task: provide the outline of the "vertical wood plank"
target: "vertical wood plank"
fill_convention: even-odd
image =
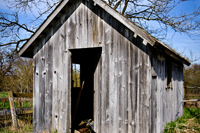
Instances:
[[[52,38],[47,45],[45,51],[46,49],[46,55],[45,55],[47,59],[46,58],[46,63],[47,67],[46,65],[47,70],[46,75],[47,73],[46,77],[46,81],[45,94],[46,92],[45,99],[45,114],[46,112],[45,119],[45,125],[47,129],[51,129],[52,123],[52,93],[53,89],[52,91],[53,85],[53,59],[52,52],[53,54],[53,49]]]
[[[36,92],[37,88],[38,80],[37,79],[36,68],[37,64],[36,66],[37,62],[37,53],[33,58],[33,82],[34,80],[33,85],[33,132],[36,132],[37,119],[35,118],[37,118],[36,114],[37,116],[36,112],[36,108],[38,107],[36,105],[37,101],[36,103],[37,96],[37,92],[36,94],[37,90]]]
[[[162,94],[160,98],[161,104],[160,102],[161,106],[160,104],[161,108],[162,106],[161,110],[162,108],[161,112],[161,116],[163,124],[161,124],[161,131],[165,130],[164,129],[164,126],[166,122],[166,112],[167,114],[166,106],[166,102],[165,98],[166,100],[166,96],[165,81],[165,61],[166,60],[162,59],[160,61],[161,65],[160,63],[160,89],[162,92]]]
[[[118,133],[119,124],[118,120],[119,112],[119,100],[118,95],[119,91],[118,84],[119,84],[118,79],[119,74],[118,67],[119,61],[118,63],[119,59],[118,61],[119,56],[118,51],[119,53],[118,49],[120,45],[120,39],[121,38],[117,37],[121,35],[114,29],[113,30],[113,58],[113,68],[114,72],[113,73],[114,79],[113,83],[114,82],[112,86],[113,86],[113,92],[114,90],[113,95],[114,99],[112,100],[114,100],[113,107],[114,105],[113,120],[113,132]],[[115,26],[117,25],[117,24],[115,20],[113,22],[114,27]]]
[[[118,79],[118,93],[119,103],[118,107],[119,105],[119,109],[118,116],[119,114],[118,118],[118,122],[119,126],[118,124],[119,127],[118,132],[122,132],[123,128],[123,124],[122,120],[124,119],[122,119],[123,115],[122,117],[123,113],[123,103],[122,99],[123,100],[122,85],[122,74],[123,76],[122,69],[122,64],[123,60],[122,55],[123,54],[122,51],[122,44],[123,46],[122,38],[124,37],[120,36],[119,35],[120,44],[118,46],[118,56],[119,54],[118,60],[119,64],[118,62],[118,70],[119,74]]]
[[[157,68],[158,66],[157,61],[153,56],[152,59],[152,74],[151,89],[151,122],[150,126],[151,124],[150,131],[152,133],[156,133],[158,120],[157,117],[157,109],[158,111],[157,106],[157,89],[158,75],[156,75],[157,69],[159,68]]]
[[[136,66],[135,68],[135,72],[136,82],[135,80],[137,91],[137,96],[136,94],[137,98],[137,111],[135,112],[137,112],[136,116],[137,114],[136,121],[136,132],[141,132],[140,129],[140,107],[139,109],[141,101],[140,100],[140,94],[141,96],[140,87],[140,82],[139,78],[140,80],[140,74],[139,76],[140,70],[140,63],[139,65],[140,57],[139,50],[138,48],[135,52],[135,58],[136,56],[135,60],[136,58],[135,62]]]
[[[80,31],[79,29],[80,35],[80,40],[81,46],[82,48],[86,48],[87,46],[87,7],[83,4],[85,4],[85,0],[84,3],[81,3],[80,10],[80,21],[79,19],[80,25]]]
[[[126,44],[128,45],[128,53],[127,51],[128,59],[127,61],[128,65],[127,63],[128,67],[128,76],[127,74],[128,78],[128,87],[127,85],[128,89],[127,87],[128,96],[127,94],[128,99],[127,103],[128,101],[128,130],[126,130],[130,133],[131,133],[133,129],[132,128],[132,119],[133,121],[132,116],[133,115],[132,112],[133,108],[131,103],[132,101],[131,92],[132,92],[131,88],[132,89],[131,83],[132,77],[131,65],[132,67],[131,62],[131,58],[130,47],[131,43]]]
[[[114,102],[115,96],[115,89],[117,89],[113,87],[114,83],[114,77],[115,79],[114,70],[115,72],[114,65],[115,65],[114,62],[115,64],[114,60],[115,62],[114,57],[114,46],[113,41],[114,33],[113,29],[109,26],[109,27],[111,31],[110,34],[111,32],[110,37],[110,43],[108,43],[109,47],[109,106],[110,104],[109,109],[109,132],[113,132],[114,128],[113,126],[114,124],[114,113],[112,112],[116,112],[113,110],[117,109],[115,107],[115,100]],[[110,16],[109,20],[111,24],[113,21],[113,20]]]
[[[106,43],[106,37],[105,35],[105,40],[102,40],[103,45],[102,48],[102,100],[101,105],[102,109],[101,114],[101,130],[108,131],[107,128],[109,127],[107,127],[108,125],[106,119],[107,121],[107,114],[106,116],[107,112],[107,99],[110,97],[107,97],[107,90],[109,89],[108,86],[108,79],[109,81],[108,77],[109,65],[109,60],[108,55],[109,57],[108,49],[108,45]],[[106,35],[105,31],[105,29],[103,26],[103,30]],[[104,27],[106,24],[104,21],[103,23]]]
[[[58,101],[59,103],[58,98],[59,98],[58,96],[59,92],[58,87],[58,82],[59,74],[58,76],[59,64],[59,49],[58,45],[59,45],[57,42],[59,33],[55,34],[54,33],[53,40],[53,58],[54,56],[53,61],[53,90],[52,97],[53,95],[52,101],[53,105],[52,106],[52,131],[54,131],[58,130],[58,122],[59,118],[58,114],[59,108]]]
[[[45,63],[45,53],[46,51],[44,49],[45,46],[43,46],[40,50],[39,68],[39,101],[40,99],[39,104],[39,126],[38,124],[39,128],[39,131],[44,131],[45,129],[45,117],[44,119],[45,113],[45,85],[46,87],[45,80],[46,76]]]
[[[158,124],[157,128],[157,132],[161,132],[163,130],[161,129],[163,120],[164,119],[162,113],[163,115],[164,105],[163,101],[164,97],[163,92],[164,91],[162,87],[163,81],[162,82],[162,77],[161,73],[162,75],[161,68],[161,62],[162,61],[158,60],[158,76],[159,74],[158,81],[158,95],[157,93],[158,99],[157,97],[158,101],[157,103],[158,107],[158,119],[159,117],[157,124]]]
[[[98,129],[99,124],[98,121],[99,123],[99,117],[98,116],[99,112],[98,108],[99,96],[100,95],[99,92],[100,94],[99,89],[99,80],[98,82],[99,78],[98,79],[99,75],[99,69],[101,68],[97,67],[100,65],[97,65],[97,66],[94,76],[94,91],[95,89],[94,98],[94,122],[97,123],[97,124],[94,125],[94,130],[97,132],[99,132],[99,127]]]
[[[68,116],[67,114],[68,118],[67,120],[68,120],[67,124],[68,123],[67,127],[69,128],[67,128],[69,133],[71,133],[71,123],[72,125],[71,118],[71,95],[72,97],[71,92],[71,84],[72,78],[71,80],[72,76],[71,69],[72,71],[71,64],[72,66],[71,58],[71,54],[69,51],[67,55],[68,61]]]
[[[91,1],[87,1],[87,8],[88,6],[87,11],[87,18],[88,16],[87,21],[87,38],[88,42],[87,43],[87,47],[92,47],[92,45],[93,39],[92,41],[93,37],[93,11],[92,13],[91,9],[93,6]]]
[[[101,132],[101,98],[102,94],[101,96],[102,92],[101,93],[102,89],[102,66],[101,68],[102,64],[102,57],[100,57],[95,73],[94,82],[95,92],[94,101],[95,99],[94,105],[95,103],[94,108],[94,112],[95,120],[94,120],[96,124],[95,125],[95,131],[97,132]]]
[[[69,23],[68,27],[67,25],[68,29],[67,35],[68,39],[67,37],[68,42],[67,45],[68,43],[68,48],[75,48],[76,44],[76,39],[77,41],[76,36],[76,14],[74,13],[72,13],[70,17],[71,18],[69,18],[67,23]]]
[[[146,88],[145,87],[145,83],[144,79],[145,80],[143,75],[144,71],[144,63],[143,65],[144,55],[143,53],[140,49],[139,51],[139,57],[140,55],[139,64],[139,68],[140,66],[139,71],[139,102],[140,100],[139,108],[140,112],[139,110],[139,120],[140,132],[145,132],[144,123],[144,117],[146,116],[145,114],[145,110],[143,106],[144,106],[145,102],[143,98],[145,92],[144,92]],[[139,44],[139,41],[138,42]]]
[[[59,110],[59,132],[66,132],[66,124],[65,126],[66,121],[65,117],[66,113],[65,112],[66,100],[65,93],[66,89],[65,85],[66,81],[64,81],[64,73],[66,73],[65,63],[65,59],[66,53],[65,55],[66,51],[65,53],[66,47],[65,49],[66,43],[65,45],[66,41],[65,38],[66,34],[65,29],[66,29],[66,25],[62,25],[59,30],[60,32],[58,43],[60,58],[59,61],[59,83],[58,81],[59,87],[58,86],[59,90],[59,107],[60,105]]]
[[[89,10],[87,6],[87,4],[88,6],[87,1],[85,1],[85,5],[84,12],[85,13],[84,16],[85,16],[84,19],[84,24],[83,28],[84,26],[84,31],[82,31],[82,34],[84,34],[84,39],[85,37],[84,42],[84,46],[87,47],[88,45],[88,12]]]
[[[128,70],[127,72],[128,68],[128,41],[129,40],[125,39],[129,36],[128,28],[123,31],[125,32],[125,36],[126,38],[124,38],[123,38],[122,49],[123,49],[122,52],[122,85],[123,93],[122,93],[124,101],[123,99],[123,112],[122,114],[123,118],[122,116],[123,124],[123,132],[125,132],[126,133],[128,129],[128,96],[127,98],[128,94]]]
[[[62,85],[63,83],[62,90],[62,106],[61,111],[62,119],[63,119],[61,124],[60,122],[61,128],[62,126],[61,131],[64,132],[71,132],[71,53],[68,49],[64,48],[66,50],[62,52],[63,59],[62,61],[62,65],[63,69],[62,70],[63,76]],[[67,27],[66,25],[65,30]],[[64,45],[66,45],[65,43]]]
[[[81,31],[80,27],[81,29],[80,25],[80,21],[81,15],[80,17],[81,13],[80,15],[81,11],[80,13],[80,7],[77,6],[79,6],[79,2],[76,2],[75,4],[77,9],[76,10],[74,14],[75,16],[75,30],[74,28],[75,32],[75,46],[74,44],[75,47],[73,48],[80,48],[81,44],[80,44],[81,42],[80,37],[80,32],[81,34],[80,30]]]
[[[40,125],[39,120],[39,108],[40,110],[39,106],[40,102],[39,104],[40,100],[39,97],[40,99],[39,95],[40,96],[39,92],[40,86],[39,87],[40,80],[39,76],[40,78],[39,73],[40,75],[39,71],[40,73],[39,67],[40,69],[40,62],[39,64],[40,60],[40,51],[36,56],[36,65],[37,63],[36,68],[36,73],[37,77],[36,77],[35,81],[37,84],[35,85],[37,85],[35,89],[36,89],[36,98],[35,96],[36,100],[36,106],[37,104],[36,111],[36,132],[40,131],[39,130],[39,123]]]
[[[110,105],[111,107],[109,100],[110,102],[110,95],[109,97],[110,91],[110,82],[109,73],[108,73],[110,69],[109,70],[110,66],[110,60],[109,55],[110,57],[110,53],[109,50],[110,52],[111,36],[111,28],[105,21],[104,26],[105,37],[104,39],[105,55],[106,61],[105,59],[106,66],[105,64],[104,76],[106,89],[104,90],[105,92],[105,101],[106,107],[105,112],[106,110],[105,115],[105,132],[110,132]],[[104,13],[104,18],[105,20],[109,20],[109,18],[108,14]]]
[[[101,130],[101,112],[102,114],[101,110],[102,112],[101,108],[101,104],[102,90],[102,66],[101,68],[102,64],[102,56],[101,56],[98,64],[99,70],[99,75],[98,73],[99,77],[98,76],[99,82],[98,80],[99,84],[98,82],[99,86],[98,89],[99,87],[99,91],[98,106],[98,124],[99,122],[98,127],[99,132],[103,132],[103,130]]]
[[[131,126],[129,130],[134,133],[136,130],[137,114],[137,70],[136,65],[137,59],[138,57],[134,55],[138,55],[136,54],[137,52],[137,48],[133,45],[135,44],[130,43],[129,50],[130,48],[129,53],[130,58],[129,61],[130,76],[129,79],[129,93],[130,96],[129,103],[130,101],[129,106],[130,110],[129,111],[129,122]]]

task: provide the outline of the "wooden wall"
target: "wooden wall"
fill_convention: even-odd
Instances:
[[[178,64],[172,59],[169,61],[172,62],[172,88],[168,89],[166,89],[165,80],[166,77],[165,72],[166,63],[167,63],[166,59],[167,57],[161,53],[159,52],[155,52],[155,50],[151,57],[152,73],[156,73],[152,75],[151,88],[151,106],[151,133],[158,132],[163,132],[165,126],[167,122],[174,121],[179,115],[179,117],[183,115],[183,105],[182,100],[184,99],[183,84],[183,68],[182,64]]]
[[[173,68],[173,90],[166,91],[163,85],[165,73],[164,67],[165,65],[164,61],[160,60],[153,56],[149,56],[149,44],[143,44],[143,39],[138,36],[120,23],[93,2],[86,0],[81,0],[66,6],[67,10],[59,15],[53,26],[49,28],[45,36],[41,36],[38,42],[34,49],[34,94],[33,109],[34,113],[33,120],[33,131],[38,132],[48,130],[62,132],[71,132],[71,56],[70,49],[100,47],[102,47],[102,53],[94,75],[94,86],[95,90],[94,97],[94,128],[97,133],[111,133],[126,132],[133,133],[162,132],[164,127],[165,123],[172,119],[175,119],[175,113],[177,112],[181,97],[178,90],[182,93],[182,69],[174,65]],[[151,65],[158,76],[152,81],[152,72]],[[157,87],[151,86],[154,81]],[[169,95],[173,96],[173,99],[168,97]]]

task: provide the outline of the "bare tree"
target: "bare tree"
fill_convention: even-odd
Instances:
[[[21,34],[22,30],[26,31],[27,32],[34,33],[34,31],[30,29],[24,24],[19,22],[19,19],[17,13],[11,13],[13,14],[5,13],[0,12],[0,38],[2,38],[2,40],[0,40],[4,42],[0,42],[0,46],[6,46],[15,45],[15,47],[16,51],[19,46],[19,44],[24,42],[28,40],[28,38],[21,38]]]
[[[3,88],[3,84],[5,80],[6,77],[13,76],[14,74],[15,61],[19,58],[17,54],[11,50],[7,49],[8,50],[2,49],[0,49],[0,90],[4,89]]]
[[[181,12],[177,13],[174,9],[182,3],[189,1],[187,0],[104,0],[106,3],[126,17],[128,18],[138,25],[146,30],[151,34],[152,34],[159,39],[165,39],[166,35],[169,28],[173,29],[175,32],[184,33],[190,36],[199,35],[200,25],[200,7],[194,7],[193,12]],[[33,33],[35,29],[29,26],[24,23],[20,23],[17,13],[9,13],[11,14],[0,12],[0,34],[1,38],[5,38],[7,40],[0,43],[0,46],[6,46],[14,44],[17,48],[20,44],[25,42],[29,38],[22,38],[20,31],[25,31],[31,34]],[[33,22],[39,21],[44,19],[44,16],[48,15],[62,0],[4,0],[7,4],[7,6],[11,8],[25,13],[29,12],[30,14],[33,10],[38,12],[36,14],[32,14],[35,18]]]
[[[34,33],[35,29],[39,26],[44,19],[56,6],[61,1],[57,0],[58,1],[50,0],[24,0],[4,0],[7,4],[7,6],[11,9],[15,9],[15,12],[1,12],[0,10],[0,39],[1,37],[0,43],[0,47],[5,47],[11,46],[13,49],[13,45],[15,49],[14,51],[18,51],[16,50],[24,43],[28,40],[30,35]],[[22,12],[26,15],[33,18],[33,20],[29,21],[27,25],[27,21],[20,21],[19,19],[18,12]],[[28,34],[29,36],[24,36],[24,34]],[[32,13],[33,11],[37,13],[36,14]]]
[[[109,5],[118,11],[123,15],[131,20],[135,23],[143,28],[160,39],[164,39],[167,33],[168,29],[169,28],[173,29],[175,32],[184,33],[185,33],[190,36],[199,35],[200,25],[200,7],[194,7],[194,8],[193,12],[189,13],[185,12],[178,12],[173,9],[175,9],[184,2],[190,1],[188,0],[106,0]],[[160,26],[152,26],[152,21],[154,25],[157,25],[153,22],[155,22]]]
[[[0,91],[8,91],[10,90],[15,92],[17,92],[15,91],[27,93],[26,92],[30,93],[32,91],[33,79],[33,63],[31,59],[20,58],[17,54],[15,50],[15,52],[12,51],[15,49],[8,50],[10,49],[0,49]]]
[[[14,91],[12,92],[30,93],[32,92],[33,86],[33,63],[31,59],[19,58],[19,59],[15,61],[15,66],[12,68],[14,68],[13,75],[11,76],[7,76],[4,78],[3,89],[7,91],[10,90]]]

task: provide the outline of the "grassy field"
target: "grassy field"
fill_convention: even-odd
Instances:
[[[24,107],[32,107],[32,102],[23,102],[21,106]],[[8,93],[4,92],[0,92],[0,97],[8,97]],[[7,108],[5,109],[10,108],[9,102],[6,101],[5,104],[4,108],[5,108]],[[2,109],[3,107],[3,102],[0,102],[0,109]],[[16,101],[15,103],[15,107],[18,107],[18,103]]]
[[[169,123],[168,122],[165,128],[164,133],[200,133],[200,108],[196,108],[192,107],[194,108],[184,108],[184,115],[176,120],[177,121],[173,121]]]
[[[23,107],[32,107],[32,102],[22,102],[24,103],[20,106]],[[4,107],[6,109],[10,108],[9,102],[5,102],[5,106]],[[0,102],[0,109],[2,109],[3,108],[3,102]],[[17,108],[18,107],[18,103],[16,101],[15,103],[15,107]]]
[[[8,93],[4,92],[0,92],[0,97],[8,97]]]
[[[27,116],[23,117],[19,117],[18,121],[19,127],[19,129],[12,129],[11,124],[12,121],[10,120],[6,120],[2,122],[1,120],[0,124],[0,132],[5,133],[28,133],[33,131],[32,128],[32,124],[30,122],[30,118],[31,120],[32,116],[30,117]],[[32,107],[32,102],[23,102],[21,106],[24,107]],[[8,94],[5,92],[0,92],[0,97],[8,97]],[[10,108],[9,102],[5,102],[5,106],[4,108]],[[3,102],[0,102],[0,109],[2,109],[3,107]],[[18,103],[16,101],[15,103],[15,107],[18,107]],[[4,124],[6,123],[6,127]],[[28,121],[29,118],[29,123]],[[1,125],[2,123],[3,125]]]

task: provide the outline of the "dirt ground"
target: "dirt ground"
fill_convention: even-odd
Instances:
[[[195,101],[197,102],[192,101],[194,102],[185,102],[184,105],[186,108],[195,107],[200,108],[200,101]]]

